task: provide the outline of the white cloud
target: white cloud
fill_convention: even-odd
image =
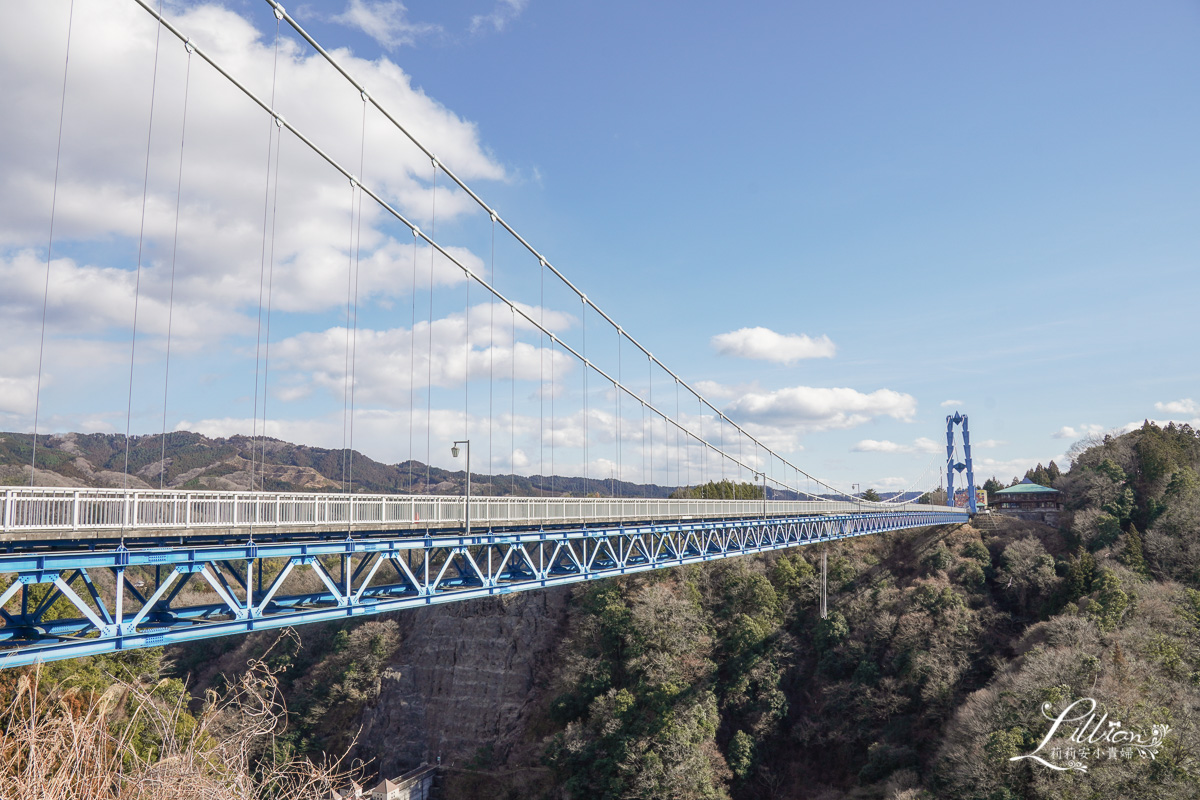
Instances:
[[[212,371],[212,356],[220,352],[222,379],[243,370],[252,387],[260,278],[271,280],[272,336],[276,340],[321,335],[345,306],[351,245],[350,183],[288,133],[276,138],[278,160],[267,173],[269,117],[197,57],[191,59],[182,185],[178,185],[187,53],[176,39],[164,32],[155,75],[151,72],[158,23],[132,3],[96,0],[76,7],[71,52],[56,200],[41,402],[43,426],[110,428],[107,408],[125,408],[135,283],[139,283],[136,396],[145,407],[153,394],[142,391],[149,359],[160,371],[170,310],[172,397],[197,370]],[[5,427],[31,427],[34,407],[28,388],[36,378],[63,64],[67,8],[57,3],[27,3],[6,8],[0,32],[0,74],[21,75],[21,80],[0,81],[0,142],[0,341],[26,357],[0,359]],[[370,109],[364,127],[360,94],[304,44],[287,37],[280,39],[277,76],[273,87],[274,41],[236,13],[213,3],[168,4],[172,23],[263,99],[275,96],[275,108],[336,160],[356,172],[363,158],[363,182],[427,230],[433,199],[431,162]],[[337,49],[334,56],[419,137],[437,143],[438,157],[468,181],[506,180],[508,175],[481,144],[477,128],[413,87],[409,76],[387,59],[367,61]],[[462,286],[463,272],[424,246],[414,252],[412,234],[368,201],[362,209],[358,289],[360,310],[383,309],[410,295],[415,275],[419,293],[434,287]],[[437,230],[478,209],[463,192],[449,190],[443,177],[436,190]],[[140,279],[136,276],[151,81],[157,81]],[[292,401],[311,393],[311,383],[274,381]],[[452,256],[478,273],[484,263],[466,249],[447,246]],[[398,16],[399,5],[357,3],[349,9]],[[264,191],[278,189],[270,198],[270,235],[264,244]],[[175,253],[177,189],[180,209]]]
[[[496,32],[503,32],[509,24],[516,20],[527,6],[529,0],[498,0],[491,13],[472,16],[470,23],[470,33],[478,33],[486,29],[490,29]]]
[[[397,0],[351,0],[344,12],[331,18],[332,20],[365,33],[385,48],[393,50],[403,46],[413,46],[419,37],[442,33],[441,26],[429,23],[414,23],[409,20],[406,6]]]
[[[407,405],[410,389],[462,386],[464,380],[485,380],[492,374],[522,381],[549,381],[552,374],[556,383],[561,383],[577,369],[577,361],[560,350],[513,340],[509,314],[499,315],[493,329],[487,305],[473,306],[469,334],[464,314],[453,314],[431,323],[419,320],[415,329],[401,328],[382,330],[359,328],[353,345],[356,398],[364,404]],[[335,327],[320,331],[302,333],[271,345],[274,369],[283,371],[281,399],[302,398],[309,393],[300,389],[314,386],[327,389],[341,399],[347,375],[347,328]],[[546,312],[546,326],[560,329],[568,326],[573,318],[558,312]],[[527,312],[536,320],[542,312],[531,307]],[[518,326],[518,332],[529,330],[528,323]]]
[[[1184,416],[1195,415],[1200,415],[1200,404],[1192,399],[1188,398],[1169,402],[1156,402],[1155,407],[1157,411],[1167,414]]]
[[[0,376],[0,414],[6,415],[10,414],[15,415],[25,414],[33,408],[36,389],[36,378],[32,377],[14,378]]]
[[[942,448],[937,442],[921,436],[911,444],[906,445],[886,440],[863,439],[851,447],[851,452],[899,453],[912,454],[935,454],[941,452]]]
[[[863,439],[851,447],[851,452],[870,452],[891,453],[912,452],[907,446],[886,440]]]
[[[56,251],[73,242],[87,243],[97,261],[77,264],[96,283],[123,281],[109,270],[131,272],[136,265],[151,72],[148,68],[156,32],[152,18],[131,4],[96,1],[77,9],[75,25],[90,34],[73,38],[55,222]],[[270,119],[197,58],[192,60],[178,242],[176,300],[199,300],[238,310],[256,302],[263,248],[263,203],[267,180],[265,156]],[[0,141],[5,141],[5,157],[0,164],[0,245],[11,251],[45,247],[54,174],[54,142],[62,80],[61,49],[65,20],[54,4],[36,3],[6,8],[6,23],[0,31],[0,71],[23,79],[0,83],[0,102],[9,111],[0,118]],[[351,190],[346,180],[287,133],[281,144],[273,242],[276,308],[288,311],[323,310],[344,298],[350,227]],[[357,92],[317,56],[290,39],[282,39],[275,92],[277,110],[342,164],[357,172],[363,135],[362,101]],[[164,36],[159,60],[143,256],[148,297],[165,300],[173,241],[186,53],[172,37]],[[504,180],[506,172],[483,150],[476,128],[412,87],[410,78],[387,59],[369,62],[338,50],[337,58],[419,137],[437,142],[439,157],[465,179]],[[260,96],[270,97],[274,47],[246,19],[216,5],[195,5],[171,21]],[[431,207],[431,163],[397,131],[370,112],[365,131],[364,182],[413,218],[423,222]],[[396,279],[399,266],[411,259],[411,236],[368,202],[364,208],[362,244],[367,295],[402,294],[408,284]],[[461,191],[448,191],[443,179],[436,195],[439,224],[476,209]]]
[[[793,426],[806,430],[820,430],[855,427],[877,416],[886,416],[910,422],[916,411],[916,400],[910,395],[882,388],[866,394],[849,388],[823,388],[799,386],[768,392],[753,392],[742,395],[727,408],[731,417],[779,427]]]
[[[958,400],[951,399],[940,402],[940,407],[952,407],[959,406],[963,405],[962,401]]]
[[[780,334],[763,327],[741,329],[712,337],[711,344],[718,354],[790,364],[798,360],[812,358],[831,358],[835,355],[836,347],[829,337],[824,335],[816,339],[802,334]]]
[[[697,391],[707,399],[715,403],[722,402],[753,392],[763,391],[757,382],[742,384],[723,384],[716,381],[706,380],[699,380],[694,385]]]
[[[989,440],[984,440],[973,443],[973,447],[979,448],[992,449],[1007,444],[1005,441],[993,439],[987,439]]]
[[[40,329],[43,297],[46,301],[47,327],[53,332],[100,334],[132,328],[135,273],[129,270],[80,264],[68,258],[53,259],[50,265],[50,293],[45,296],[46,263],[29,250],[22,250],[7,258],[0,256],[0,284],[6,288],[0,299],[0,313],[7,324]],[[251,320],[218,302],[218,298],[204,298],[195,292],[176,299],[175,312],[170,319],[172,337],[176,346],[189,347],[191,342],[253,332]],[[158,266],[143,269],[138,314],[138,333],[165,338],[168,325],[169,276]]]
[[[1086,436],[1099,434],[1104,432],[1105,428],[1103,425],[1095,424],[1084,424],[1077,427],[1068,426],[1064,426],[1050,436],[1056,439],[1078,439]]]

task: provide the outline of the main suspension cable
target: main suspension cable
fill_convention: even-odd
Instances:
[[[817,483],[833,491],[839,491],[825,482],[811,475],[781,456],[729,418],[688,383],[651,354],[640,342],[625,332],[625,336],[670,376],[680,380],[681,384],[726,423],[732,426],[739,432],[762,446],[766,452],[776,456],[784,463]],[[500,225],[570,289],[579,296],[613,327],[619,327],[616,322],[582,292],[508,223],[500,216],[496,215]],[[363,85],[358,81],[293,18],[284,10],[277,0],[265,0],[296,32],[340,74],[357,89],[364,91]],[[370,102],[387,120],[424,154],[436,162],[436,156],[402,124],[376,98],[370,97]],[[446,165],[441,164],[442,171],[488,214],[497,213],[492,208]],[[144,7],[146,0],[134,0]]]
[[[474,273],[432,238],[417,229],[418,236],[427,243],[435,253],[461,269],[472,279],[487,289],[499,300],[510,306],[528,322],[581,362],[582,356],[508,298],[491,286],[486,279]],[[317,155],[346,177],[353,177],[346,169],[294,126],[278,115],[274,110],[223,68],[200,48],[195,51],[220,74],[265,111],[279,118],[282,124]],[[757,440],[731,420],[688,383],[668,368],[627,332],[620,329],[623,335],[652,361],[672,377],[679,379],[681,386],[695,396],[700,404],[709,408],[724,422],[752,439]],[[552,272],[579,296],[583,294],[497,214],[497,222],[528,250],[539,258],[539,263]],[[444,172],[487,212],[494,213],[485,203],[434,156],[417,142],[422,152],[429,153],[435,168],[435,177],[438,170]],[[376,192],[362,185],[359,189],[364,192],[388,213],[411,229],[416,229],[415,225]],[[134,0],[138,5],[157,18],[164,27],[183,41],[185,36],[143,0]],[[636,393],[619,383],[598,366],[591,364],[591,368],[621,391],[636,397]],[[785,463],[817,484],[835,492],[834,487],[802,470],[781,457],[777,456]],[[368,101],[399,129],[403,128],[373,97],[367,95]],[[289,22],[303,38],[319,49],[318,45],[283,11],[284,20]],[[588,299],[587,304],[611,325],[619,328],[609,315]],[[672,425],[680,424],[656,408],[650,411]],[[716,453],[724,453],[715,445],[701,437],[699,442]],[[324,51],[320,50],[343,75],[350,78]],[[365,88],[351,80],[361,92],[366,93]],[[282,10],[273,0],[266,0],[269,4]],[[724,454],[727,459],[734,460],[730,455]]]

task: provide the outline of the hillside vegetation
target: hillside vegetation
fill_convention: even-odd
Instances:
[[[572,589],[551,648],[536,658],[536,678],[523,699],[532,709],[518,731],[476,742],[474,752],[447,753],[446,798],[731,798],[838,798],[1010,800],[1017,798],[1199,798],[1200,785],[1200,437],[1188,427],[1147,426],[1076,447],[1070,470],[1051,479],[1068,503],[1061,529],[994,517],[972,524],[869,537],[586,584]],[[258,635],[169,650],[164,661],[139,665],[143,683],[188,679],[191,694],[237,686],[247,660],[259,657],[274,674],[289,710],[288,726],[256,753],[255,770],[271,769],[295,756],[351,751],[359,758],[383,760],[389,749],[386,735],[355,741],[364,719],[388,715],[398,664],[409,664],[413,624],[454,624],[454,618],[425,615],[307,627],[285,642]],[[1088,770],[1057,771],[1018,756],[1034,752],[1050,726],[1042,705],[1060,710],[1080,698],[1093,698],[1128,729],[1170,728],[1154,754],[1081,755]],[[822,620],[817,609],[821,547],[828,554],[830,614]],[[96,677],[78,701],[84,709],[107,691],[92,662],[79,673]],[[529,613],[516,595],[487,613]],[[490,676],[480,671],[471,688],[486,701]],[[60,687],[74,680],[66,667],[53,678]]]
[[[127,471],[125,436],[113,434],[67,434],[38,437],[36,485],[145,489],[232,490],[301,491],[347,491],[378,493],[462,494],[466,473],[442,469],[414,460],[393,464],[380,463],[354,450],[327,449],[294,444],[267,437],[212,438],[193,432],[175,432],[168,434],[131,437]],[[482,475],[472,470],[472,493],[479,495],[541,495],[653,497],[666,497],[674,488],[609,480],[559,476]],[[33,437],[29,434],[0,432],[0,486],[28,486],[33,458]]]

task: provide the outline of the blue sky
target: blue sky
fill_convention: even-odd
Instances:
[[[325,46],[341,48],[422,138],[542,253],[665,363],[804,469],[836,483],[904,489],[934,461],[948,411],[970,414],[979,476],[1006,479],[1066,452],[1075,439],[1143,420],[1200,420],[1199,326],[1195,313],[1200,207],[1200,8],[1195,3],[817,4],[454,2],[339,2],[287,7]],[[118,221],[88,211],[64,212],[54,247],[71,276],[50,295],[64,322],[48,334],[67,353],[95,347],[103,379],[64,357],[49,360],[42,424],[54,429],[125,430],[129,330],[122,309],[82,330],[61,292],[104,284],[118,297],[136,263],[137,228],[154,28],[132,3],[113,2],[113,49],[78,43],[77,64],[95,57],[95,93],[146,84],[121,120],[93,109],[106,137],[71,137],[88,119],[85,99],[68,93],[63,145],[78,144],[68,170],[85,196],[107,186],[134,210]],[[168,424],[231,434],[251,418],[265,135],[260,117],[193,64],[194,125],[239,132],[221,146],[193,149],[184,174],[204,174],[203,160],[243,167],[217,183],[238,184],[245,214],[191,220],[195,242],[244,238],[227,275],[199,267],[184,295],[198,324],[173,346],[172,369],[182,387],[168,406]],[[35,76],[9,92],[42,126],[32,135],[5,124],[4,205],[28,207],[0,236],[5,268],[29,290],[1,302],[12,325],[1,409],[6,428],[29,429],[31,326],[39,321],[59,91],[67,4],[47,10],[20,9]],[[288,242],[296,288],[277,313],[268,433],[339,447],[343,404],[336,364],[346,280],[320,279],[346,258],[337,182],[326,177],[313,194],[327,207]],[[298,43],[278,75],[281,111],[323,135],[344,162],[358,161],[359,106]],[[169,3],[166,11],[267,93],[274,19],[267,4],[243,0],[219,10],[197,3]],[[381,264],[359,322],[386,356],[408,345],[410,236],[370,216],[366,247]],[[185,59],[177,47],[161,60],[153,176],[160,217],[147,261],[166,274]],[[387,461],[408,457],[408,378],[379,374],[376,392],[363,383],[359,449]],[[386,173],[387,190],[426,227],[432,190],[418,158],[380,140],[364,154],[364,178]],[[483,438],[486,385],[474,371],[467,394],[448,377],[430,394],[432,440],[462,429]],[[437,234],[490,269],[489,220],[443,190]],[[531,378],[513,407],[530,438],[491,436],[494,468],[539,472]],[[151,356],[159,345],[146,328],[132,429],[150,433],[162,426],[161,371]],[[496,284],[537,306],[536,263],[504,241],[497,245]],[[470,297],[449,269],[436,290],[435,317],[448,331]],[[590,433],[590,474],[641,459]],[[283,174],[320,168],[284,139]],[[577,299],[552,289],[544,306],[579,318]],[[557,389],[566,413],[581,406],[574,384]],[[582,465],[582,451],[564,440],[558,462]],[[582,326],[563,319],[563,340],[577,341]],[[4,72],[26,71],[17,52],[3,61]],[[163,280],[150,280],[149,297],[162,297]],[[591,383],[591,407],[609,403]],[[602,328],[589,317],[593,353]],[[493,310],[474,311],[468,330]],[[303,107],[319,95],[324,113]]]

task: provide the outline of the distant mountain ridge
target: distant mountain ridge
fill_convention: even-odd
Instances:
[[[251,469],[254,487],[270,491],[343,492],[346,478],[352,473],[352,488],[355,493],[460,494],[464,488],[465,472],[441,469],[415,460],[391,464],[381,463],[357,451],[345,451],[299,445],[272,438],[253,439],[242,435],[214,439],[195,432],[173,432],[166,436],[165,449],[162,435],[131,437],[128,477],[125,472],[125,442],[123,434],[71,433],[37,437],[37,486],[155,489],[251,490]],[[676,487],[564,476],[489,475],[472,472],[473,495],[667,497]],[[33,438],[29,433],[0,432],[0,486],[29,485]]]

